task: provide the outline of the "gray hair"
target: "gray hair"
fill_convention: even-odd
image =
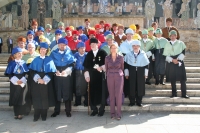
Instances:
[[[30,45],[35,47],[35,44],[33,43],[28,43],[27,47]]]

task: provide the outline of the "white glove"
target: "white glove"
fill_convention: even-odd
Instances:
[[[151,51],[147,51],[149,52],[146,52],[147,57],[150,58],[152,55]]]
[[[15,76],[13,76],[10,80],[14,85],[18,85],[17,82],[18,81],[20,80]]]
[[[39,78],[40,80],[41,78],[38,74],[35,74],[33,78],[33,79],[37,84]]]

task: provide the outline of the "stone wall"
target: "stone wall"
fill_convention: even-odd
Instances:
[[[187,47],[186,52],[191,53],[195,53],[199,54],[200,52],[200,31],[198,30],[179,30],[182,42],[183,41],[184,41]],[[4,44],[3,47],[3,52],[7,52],[7,47],[6,40],[9,35],[14,39],[14,43],[16,47],[17,43],[17,38],[20,36],[26,36],[26,32],[28,31],[13,31],[11,32],[0,32],[0,37],[4,38],[3,39]],[[120,20],[119,22],[121,22]]]

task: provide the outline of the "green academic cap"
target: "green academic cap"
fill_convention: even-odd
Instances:
[[[64,23],[60,21],[58,24],[58,28],[60,26],[64,26]]]
[[[114,40],[114,36],[111,34],[110,34],[106,36],[106,40],[109,39],[110,39]]]
[[[158,28],[157,30],[156,28],[155,34],[163,34],[162,31],[162,29]]]
[[[148,34],[148,30],[144,29],[143,31],[142,29],[142,35],[147,35]]]
[[[175,30],[172,30],[169,32],[169,36],[173,35],[177,35],[177,32]]]
[[[148,31],[154,31],[154,29],[155,28],[152,27],[148,28]]]
[[[45,28],[47,29],[48,28],[52,29],[52,25],[48,24],[47,24]]]

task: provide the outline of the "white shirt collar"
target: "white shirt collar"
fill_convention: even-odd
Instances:
[[[122,39],[122,38],[124,34],[124,32],[122,35],[118,34],[120,39]]]
[[[177,41],[177,39],[173,41],[169,41],[173,44]]]
[[[64,53],[64,51],[60,51],[59,49],[59,53],[62,54]]]
[[[98,50],[98,49],[95,51],[93,51],[94,56],[96,57]]]
[[[79,56],[83,57],[84,55],[83,53],[82,56],[79,52]]]
[[[118,32],[118,30],[114,31],[115,34],[119,33]]]
[[[148,40],[149,39],[144,39],[143,37],[143,41],[146,43]]]
[[[20,59],[19,60],[15,59],[15,62],[19,63],[23,61]]]
[[[40,54],[40,58],[43,59],[45,58],[45,56],[41,56]]]
[[[159,40],[163,37],[159,37],[161,38],[156,38]]]

